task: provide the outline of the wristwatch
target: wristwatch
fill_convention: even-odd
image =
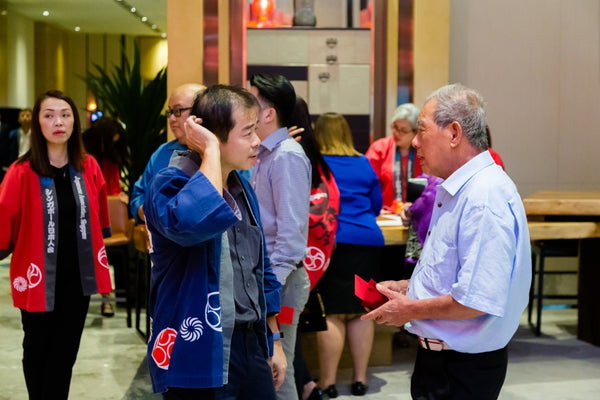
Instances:
[[[272,336],[274,341],[282,339],[284,337],[284,333],[280,331],[281,332],[273,332]]]

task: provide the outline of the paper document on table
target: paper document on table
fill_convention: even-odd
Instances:
[[[380,226],[395,226],[402,225],[402,220],[399,215],[391,214],[386,214],[384,215],[380,215],[377,220],[377,224]]]

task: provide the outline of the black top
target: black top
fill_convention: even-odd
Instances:
[[[55,292],[56,300],[55,307],[60,305],[61,301],[68,301],[70,298],[83,296],[78,260],[77,245],[77,208],[70,178],[70,172],[68,164],[61,168],[52,167],[55,173],[54,182],[56,190],[58,209],[58,226],[56,288]]]

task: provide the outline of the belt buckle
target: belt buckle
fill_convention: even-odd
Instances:
[[[419,337],[418,339],[421,346],[426,349],[434,351],[440,351],[444,350],[449,349],[445,342],[441,341],[442,340],[431,339]]]

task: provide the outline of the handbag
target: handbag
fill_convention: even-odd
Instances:
[[[320,293],[318,289],[313,289],[310,293],[309,298],[305,306],[304,310],[300,315],[298,325],[300,332],[310,332],[323,331],[327,330],[327,326],[325,310],[323,302]]]

